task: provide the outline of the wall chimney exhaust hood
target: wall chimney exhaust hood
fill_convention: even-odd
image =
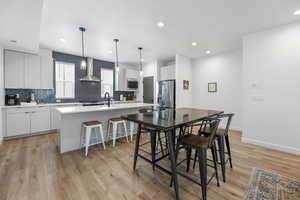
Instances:
[[[87,60],[86,76],[80,79],[80,81],[85,82],[100,82],[100,79],[97,77],[93,75],[93,58],[88,57]]]

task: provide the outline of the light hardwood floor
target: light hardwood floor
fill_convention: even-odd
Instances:
[[[73,199],[88,200],[92,199],[103,200],[164,200],[174,199],[174,194],[173,189],[169,187],[170,177],[157,170],[153,172],[151,166],[140,159],[138,163],[137,171],[133,173],[132,166],[134,143],[117,143],[117,148],[112,148],[111,145],[105,151],[100,147],[89,152],[88,158],[83,157],[82,152],[76,151],[60,155],[57,150],[57,134],[44,135],[2,142],[0,145],[0,200],[44,200],[61,199],[68,200]],[[221,181],[221,187],[217,187],[215,181],[210,184],[208,192],[208,200],[238,200],[242,199],[246,190],[252,170],[255,167],[264,169],[300,180],[300,158],[299,156],[241,143],[241,135],[234,131],[231,135],[231,141],[234,169],[227,168],[228,180],[226,184]],[[199,186],[188,181],[183,178],[179,178],[181,197],[188,200],[200,199],[201,191]]]

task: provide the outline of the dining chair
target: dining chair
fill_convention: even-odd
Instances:
[[[233,167],[232,162],[231,148],[230,147],[229,133],[231,122],[234,115],[233,113],[228,113],[226,114],[221,114],[217,116],[216,117],[221,120],[227,120],[225,129],[218,129],[216,133],[218,144],[218,150],[220,159],[220,163],[222,172],[223,182],[226,182],[226,164],[229,161],[231,169]],[[207,136],[210,134],[209,127],[207,126],[202,126],[202,128],[198,130],[198,134],[201,135]],[[195,155],[193,168],[195,168],[197,157],[197,153],[196,151]],[[225,156],[228,155],[228,159],[226,161]],[[225,153],[225,144],[226,146],[227,151]]]
[[[189,169],[189,165],[191,158],[192,149],[196,150],[198,158],[199,169],[201,182],[202,194],[202,199],[205,200],[207,199],[207,187],[211,180],[215,176],[218,186],[220,186],[219,182],[218,171],[217,159],[216,138],[216,132],[218,128],[220,120],[216,118],[217,119],[203,120],[200,125],[202,128],[208,126],[210,127],[210,132],[209,136],[197,135],[191,134],[191,133],[180,135],[177,142],[176,147],[176,162],[177,162],[180,146],[182,146],[186,149],[187,171],[188,173]],[[207,152],[210,148],[211,151],[214,165],[212,166],[215,171],[211,177],[208,182],[207,166],[211,166],[207,164]],[[174,180],[172,179],[171,183]]]

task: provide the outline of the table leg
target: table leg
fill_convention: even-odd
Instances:
[[[169,149],[171,162],[172,178],[174,182],[174,186],[175,190],[176,200],[178,200],[180,199],[179,194],[179,188],[177,175],[176,170],[176,166],[175,151],[174,134],[173,136],[174,131],[171,130],[166,133],[168,138],[169,143]]]
[[[151,151],[152,163],[153,172],[155,170],[155,166],[156,150],[156,131],[151,131],[150,134]]]
[[[139,123],[138,128],[138,129],[136,137],[135,145],[134,158],[133,170],[137,169],[136,168],[137,159],[138,155],[139,147],[141,132],[141,126]]]
[[[207,149],[203,148],[199,148],[198,151],[198,155],[199,169],[201,181],[202,193],[202,198],[203,200],[207,200]]]

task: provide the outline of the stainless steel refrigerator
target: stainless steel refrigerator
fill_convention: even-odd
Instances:
[[[175,95],[176,89],[175,80],[165,80],[163,81],[159,81],[158,101],[159,106],[162,108],[175,108]]]

